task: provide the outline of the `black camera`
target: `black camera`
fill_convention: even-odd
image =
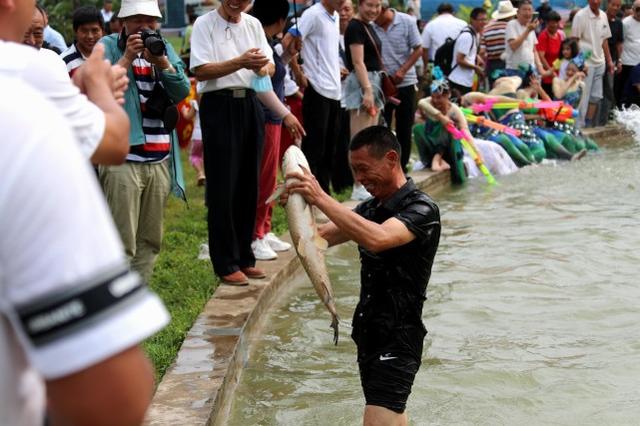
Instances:
[[[148,29],[144,29],[140,31],[141,38],[144,44],[145,48],[147,48],[152,55],[157,56],[163,56],[166,52],[166,48],[165,43],[159,33],[155,31]]]

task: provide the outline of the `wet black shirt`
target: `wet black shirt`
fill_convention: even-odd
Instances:
[[[367,219],[380,224],[393,217],[401,221],[417,237],[408,244],[377,253],[373,253],[359,246],[360,258],[362,263],[360,300],[354,312],[352,337],[358,346],[358,360],[362,362],[383,352],[402,352],[421,360],[423,341],[426,331],[422,322],[422,310],[435,254],[438,246],[441,228],[439,210],[434,201],[424,193],[417,189],[413,181],[410,179],[388,200],[382,205],[374,198],[358,205],[354,211]]]

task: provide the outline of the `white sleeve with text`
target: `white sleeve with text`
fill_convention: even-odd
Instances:
[[[68,122],[48,100],[28,86],[15,79],[0,79],[0,92],[7,101],[0,100],[0,125],[2,129],[0,165],[3,171],[3,183],[0,188],[0,313],[9,319],[31,364],[47,379],[57,378],[82,370],[137,344],[157,331],[168,322],[168,315],[159,298],[147,290],[136,275],[129,272],[124,252],[101,191],[86,159],[81,155]],[[38,117],[36,126],[32,117]]]

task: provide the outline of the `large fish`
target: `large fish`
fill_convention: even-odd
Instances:
[[[295,249],[304,268],[319,297],[332,315],[332,321],[331,326],[334,330],[334,345],[338,343],[338,317],[334,301],[332,288],[326,268],[324,253],[328,246],[328,242],[319,235],[312,206],[308,204],[300,194],[291,193],[285,206],[289,229]],[[283,176],[295,172],[303,173],[301,166],[309,170],[309,165],[302,151],[297,146],[293,145],[284,152],[282,166]],[[294,180],[290,178],[287,182]]]

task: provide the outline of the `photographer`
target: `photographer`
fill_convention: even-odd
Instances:
[[[101,41],[105,46],[105,57],[113,63],[119,64],[127,70],[130,83],[125,95],[124,107],[131,121],[129,140],[130,148],[126,163],[119,166],[100,167],[99,174],[101,184],[133,269],[139,272],[146,280],[150,278],[155,260],[160,250],[162,235],[164,210],[169,192],[173,190],[176,195],[184,197],[178,142],[174,129],[178,114],[175,104],[187,96],[190,89],[190,84],[184,72],[184,65],[170,44],[165,42],[155,30],[161,14],[156,1],[142,0],[123,0],[118,17],[122,19],[124,28],[121,34],[114,34],[104,37]]]

